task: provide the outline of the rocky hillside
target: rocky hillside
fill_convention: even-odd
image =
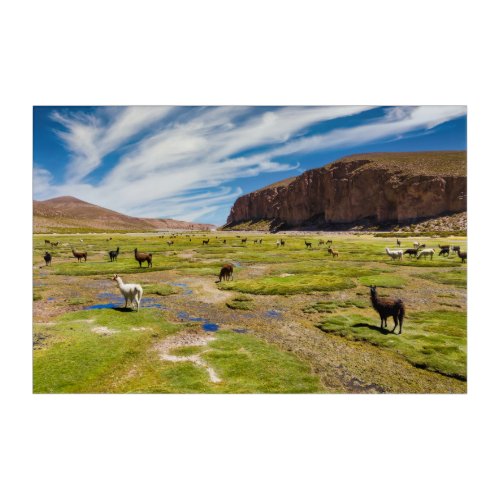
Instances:
[[[387,153],[364,154],[345,157],[323,167],[307,171],[299,176],[282,181],[240,197],[231,209],[225,229],[264,220],[269,221],[272,227],[291,228],[313,228],[346,229],[354,226],[385,227],[392,225],[404,225],[466,211],[466,151],[439,151],[437,152]]]
[[[188,230],[210,230],[216,226],[208,224],[200,224],[169,219],[157,219],[132,217],[95,205],[91,204],[70,196],[65,196],[43,201],[33,201],[33,229],[35,233],[52,232],[73,228],[81,230],[100,230],[156,231],[175,229]]]

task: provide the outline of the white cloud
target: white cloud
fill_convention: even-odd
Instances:
[[[73,156],[67,167],[67,178],[63,184],[55,185],[48,171],[39,168],[35,169],[35,192],[49,196],[72,195],[97,204],[132,215],[153,217],[162,216],[196,221],[231,204],[241,193],[241,189],[230,189],[226,184],[237,179],[272,172],[291,172],[298,169],[298,162],[285,163],[276,161],[277,157],[312,151],[338,148],[403,137],[410,132],[427,130],[466,113],[466,108],[459,106],[425,106],[389,108],[384,116],[362,125],[309,135],[305,135],[309,127],[319,122],[358,114],[371,108],[367,106],[310,107],[286,107],[255,114],[256,108],[234,106],[193,108],[136,107],[107,110],[108,116],[81,114],[65,115],[54,113],[53,118],[66,129],[57,133]],[[116,163],[98,183],[83,182],[87,175],[99,167],[104,157],[126,145]],[[259,153],[251,152],[255,148],[262,148]]]

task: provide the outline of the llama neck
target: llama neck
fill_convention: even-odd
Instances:
[[[371,301],[373,306],[376,307],[377,307],[379,303],[377,294],[376,293],[371,295]]]
[[[119,277],[117,277],[116,280],[118,285],[121,290],[123,286],[124,285],[122,279]]]

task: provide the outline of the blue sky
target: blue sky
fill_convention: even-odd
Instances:
[[[103,107],[45,107],[34,107],[34,198],[39,200],[68,195],[133,216],[150,217],[167,217],[182,220],[223,224],[234,201],[239,196],[277,181],[323,165],[348,154],[384,151],[466,150],[466,108],[462,106],[302,106],[274,107],[236,106],[205,107],[157,106]]]

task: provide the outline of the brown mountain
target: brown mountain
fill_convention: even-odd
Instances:
[[[378,153],[348,156],[319,168],[307,171],[298,176],[281,181],[238,198],[232,208],[225,228],[240,227],[265,220],[273,227],[290,228],[322,228],[341,229],[356,226],[375,226],[402,225],[466,211],[466,151],[435,151],[434,152]]]
[[[64,196],[43,201],[33,201],[33,229],[35,233],[48,232],[55,232],[72,228],[88,230],[99,230],[156,231],[175,229],[188,230],[209,230],[216,227],[212,225],[187,222],[170,219],[159,219],[131,217],[78,199],[70,196]]]

